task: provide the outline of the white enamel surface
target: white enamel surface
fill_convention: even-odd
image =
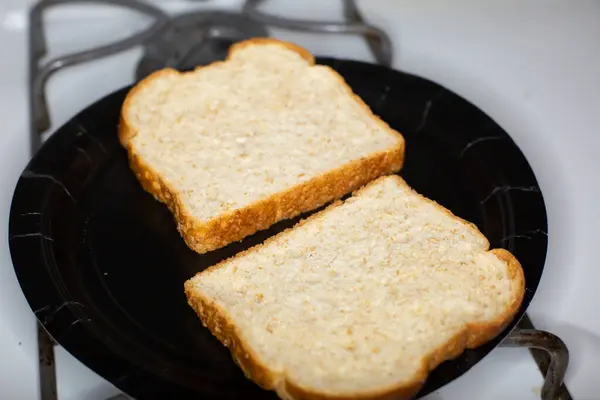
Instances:
[[[571,363],[566,382],[577,400],[593,400],[600,389],[600,381],[596,378],[600,365],[600,320],[593,311],[600,300],[600,293],[596,288],[600,276],[595,249],[600,212],[598,204],[600,162],[595,153],[600,141],[597,131],[600,106],[600,55],[596,44],[600,38],[600,4],[591,0],[569,1],[513,0],[492,3],[466,0],[460,2],[404,0],[360,0],[365,17],[390,32],[395,46],[395,66],[441,83],[483,109],[510,133],[532,164],[545,197],[549,219],[549,251],[544,277],[529,311],[535,324],[560,335],[570,347]],[[6,0],[0,3],[0,49],[3,55],[0,65],[0,156],[4,162],[0,174],[0,225],[6,227],[12,190],[28,158],[27,81],[27,8],[34,0]],[[0,337],[0,399],[38,399],[37,347],[34,317],[23,296],[12,269],[5,228],[0,231]],[[430,400],[479,399],[538,399],[542,380],[527,351],[521,349],[498,349],[462,377],[426,398]],[[49,80],[48,93],[54,129],[91,102],[131,81],[140,50],[132,51],[62,72]],[[122,10],[87,6],[57,8],[47,17],[51,55],[88,47],[124,36],[147,23],[144,19]],[[119,392],[59,347],[56,352],[60,400],[102,400]],[[276,36],[298,42],[318,54],[371,61],[366,46],[359,38],[334,36],[326,37],[273,30]],[[340,2],[273,0],[265,2],[265,10],[310,18],[320,4],[319,18],[339,16]],[[239,7],[242,1],[226,0],[198,2],[151,0],[176,13],[195,7]]]

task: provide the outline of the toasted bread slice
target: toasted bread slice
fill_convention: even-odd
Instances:
[[[294,45],[272,39],[254,39],[232,46],[228,59],[184,74],[170,69],[158,71],[139,83],[131,90],[123,104],[119,135],[122,145],[127,149],[132,169],[144,188],[173,212],[180,232],[189,247],[199,253],[217,249],[280,221],[319,207],[354,190],[378,176],[399,170],[403,164],[404,138],[371,112],[371,111],[335,71],[326,66],[314,65],[314,59],[307,51]]]
[[[264,388],[275,390],[282,399],[369,399],[410,398],[419,390],[431,370],[443,361],[458,356],[464,349],[478,346],[498,335],[515,315],[523,299],[525,286],[522,267],[512,254],[503,249],[489,250],[489,242],[475,226],[457,217],[438,204],[416,193],[399,176],[386,176],[368,184],[343,203],[333,205],[263,243],[203,271],[185,283],[185,292],[190,305],[213,334],[231,350],[234,358],[248,377]]]

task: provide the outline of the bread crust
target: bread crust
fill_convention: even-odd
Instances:
[[[230,350],[235,361],[241,368],[246,376],[264,389],[275,391],[284,400],[407,400],[413,398],[423,386],[430,372],[443,362],[457,357],[467,349],[476,348],[491,340],[503,331],[518,311],[525,294],[525,279],[521,264],[509,251],[500,248],[489,250],[489,242],[485,239],[486,249],[507,264],[507,270],[517,289],[509,307],[497,319],[483,323],[466,323],[464,328],[448,341],[423,358],[421,366],[412,379],[371,392],[337,395],[319,393],[298,385],[287,379],[284,371],[282,374],[269,370],[250,349],[241,336],[225,310],[211,300],[194,291],[192,278],[184,283],[184,289],[189,305],[194,309],[204,325]],[[314,219],[321,218],[328,212],[343,203],[338,201],[324,210],[301,221],[293,227],[288,229],[258,245],[242,252],[209,268],[201,273],[205,273],[221,267],[227,261],[258,250],[273,240]],[[461,222],[479,236],[486,238],[475,225],[455,215],[449,210],[430,199],[420,195],[423,200],[431,203],[453,218]],[[370,186],[376,184],[379,179],[386,179],[391,177],[380,177],[352,194],[356,195]],[[393,176],[399,185],[405,186],[415,193],[400,176]]]
[[[174,69],[163,69],[148,76],[131,89],[123,102],[119,126],[119,141],[127,151],[130,167],[144,189],[169,208],[174,215],[177,227],[188,247],[200,254],[220,248],[254,233],[268,228],[277,222],[317,208],[354,190],[380,176],[399,171],[403,165],[405,145],[403,137],[373,113],[369,107],[352,90],[338,73],[330,69],[339,80],[341,85],[372,117],[384,130],[398,139],[397,146],[381,152],[376,152],[360,160],[356,160],[320,175],[308,181],[275,194],[242,208],[223,213],[210,221],[199,221],[193,217],[179,197],[177,192],[137,153],[131,141],[138,134],[127,118],[132,100],[144,87],[154,80],[170,74],[182,74]],[[233,45],[226,60],[214,63],[204,67],[197,67],[196,71],[206,68],[211,68],[229,60],[235,52],[248,46],[267,44],[280,45],[294,51],[307,61],[309,65],[314,65],[315,59],[307,50],[294,44],[270,38],[254,38]]]

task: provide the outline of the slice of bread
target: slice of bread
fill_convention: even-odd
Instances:
[[[216,249],[270,226],[279,221],[319,207],[354,190],[379,176],[399,170],[403,163],[404,139],[371,111],[336,72],[327,66],[314,65],[314,58],[305,50],[294,45],[272,39],[254,39],[232,46],[228,59],[184,74],[168,68],[154,73],[133,88],[123,103],[119,134],[122,145],[127,149],[132,169],[146,191],[168,206],[174,215],[180,232],[189,247],[199,253]]]
[[[504,249],[489,250],[489,242],[475,226],[457,217],[438,204],[416,193],[399,176],[386,176],[369,183],[343,203],[333,205],[263,243],[203,271],[185,283],[185,292],[189,303],[212,333],[231,350],[234,358],[248,377],[264,388],[275,390],[282,399],[371,399],[410,398],[420,389],[430,371],[442,362],[494,338],[510,322],[522,302],[525,286],[522,268],[513,255]]]

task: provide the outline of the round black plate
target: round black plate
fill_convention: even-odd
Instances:
[[[197,272],[295,223],[288,220],[243,241],[201,256],[188,249],[177,232],[170,212],[142,189],[128,167],[126,153],[117,142],[117,123],[126,88],[110,95],[87,108],[56,132],[27,166],[15,190],[10,217],[10,248],[18,279],[34,312],[53,337],[78,359],[125,392],[138,399],[159,398],[274,398],[244,378],[227,351],[202,325],[184,298],[183,282]],[[356,92],[378,115],[406,136],[406,163],[401,175],[418,191],[447,207],[456,214],[477,224],[493,247],[506,247],[523,263],[528,288],[517,318],[496,340],[439,366],[430,376],[421,396],[442,386],[466,372],[494,348],[513,327],[528,306],[541,278],[546,254],[546,215],[543,199],[528,162],[507,134],[481,111],[448,90],[420,78],[370,64],[330,59],[319,59],[339,71]]]

